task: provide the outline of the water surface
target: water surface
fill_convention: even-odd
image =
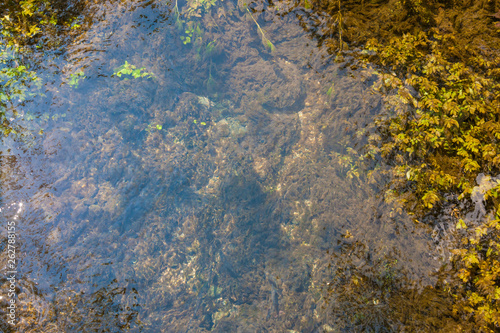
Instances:
[[[192,3],[169,4],[162,1],[125,1],[93,5],[88,29],[65,45],[60,56],[48,57],[50,64],[42,73],[45,94],[22,106],[24,135],[10,135],[2,144],[2,218],[7,221],[21,206],[18,235],[19,322],[15,328],[21,332],[286,332],[397,331],[409,324],[413,307],[434,280],[432,273],[441,265],[427,227],[415,225],[405,213],[383,200],[387,179],[360,175],[348,158],[349,150],[360,146],[354,136],[386,109],[382,96],[373,92],[372,85],[377,79],[376,70],[368,65],[351,66],[353,60],[337,61],[301,23],[297,14],[281,15],[287,9],[258,2],[247,6],[229,0],[195,8]],[[69,85],[72,76],[80,79]]]

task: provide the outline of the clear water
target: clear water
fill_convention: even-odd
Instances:
[[[20,106],[23,115],[17,122],[25,131],[4,139],[1,151],[1,185],[2,229],[18,213],[17,245],[18,321],[15,329],[21,332],[292,332],[398,331],[412,319],[399,313],[410,313],[419,301],[418,295],[434,282],[432,273],[440,266],[429,229],[417,225],[382,198],[387,180],[354,176],[348,164],[338,162],[357,144],[352,133],[361,130],[385,109],[381,97],[370,89],[375,79],[370,66],[353,68],[329,54],[301,25],[296,15],[282,15],[285,9],[256,2],[252,15],[236,2],[223,1],[189,20],[200,27],[199,38],[185,44],[189,19],[178,28],[173,3],[124,1],[94,5],[91,28],[63,48],[61,56],[48,53],[41,69],[46,94]],[[135,78],[130,74],[116,75],[126,62],[152,76]],[[85,72],[77,85],[68,85],[72,73]],[[8,260],[4,249],[2,265]],[[181,11],[187,4],[178,2]]]

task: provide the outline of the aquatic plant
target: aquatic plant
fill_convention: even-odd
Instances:
[[[260,26],[251,13],[247,6],[244,7],[256,25],[258,30],[261,37],[262,44],[267,48],[268,48],[270,52],[274,52],[276,49],[273,43],[266,37],[264,32]]]
[[[332,278],[325,281],[322,288],[323,302],[322,307],[330,310],[332,314],[331,320],[339,331],[371,332],[378,331],[390,332],[411,331],[454,331],[445,329],[455,328],[449,309],[452,298],[431,287],[419,288],[410,284],[407,277],[409,272],[398,261],[394,253],[387,253],[370,247],[365,243],[345,237],[340,243],[340,253],[333,252],[328,268],[330,269]]]
[[[29,56],[35,53],[59,46],[62,40],[72,31],[78,30],[81,26],[75,12],[76,8],[72,8],[67,11],[61,11],[57,9],[58,4],[47,0],[23,0],[21,1],[9,1],[0,3],[0,33],[1,37],[0,50],[0,132],[5,136],[11,133],[17,133],[21,128],[13,129],[12,121],[18,117],[16,104],[44,94],[41,92],[42,80],[39,75],[34,69],[39,63],[33,63]]]
[[[183,13],[187,18],[194,17],[201,17],[203,13],[209,12],[208,11],[212,8],[210,7],[214,7],[218,0],[188,0],[187,5],[183,11]]]
[[[454,297],[456,301],[453,305],[453,312],[467,321],[472,322],[484,332],[496,332],[500,326],[500,308],[497,303],[500,298],[500,250],[500,213],[498,209],[500,202],[500,183],[497,179],[493,181],[490,177],[482,175],[482,181],[472,190],[476,200],[476,210],[465,219],[460,219],[456,225],[457,233],[460,238],[459,246],[452,250],[454,264],[449,274],[456,277],[455,281],[445,284],[445,286]],[[496,211],[495,215],[487,215],[486,207],[492,205]]]
[[[403,195],[402,200],[408,204],[417,203],[416,208],[412,209],[415,213],[430,210],[441,202],[445,193],[460,191],[460,199],[470,194],[477,174],[484,171],[489,172],[500,169],[500,148],[497,142],[500,137],[500,127],[498,123],[500,112],[498,108],[500,87],[497,81],[491,77],[498,61],[481,60],[477,57],[471,57],[469,63],[453,62],[447,59],[440,50],[440,44],[448,42],[451,36],[443,36],[434,30],[428,34],[421,32],[416,35],[406,35],[399,39],[393,39],[389,45],[381,47],[373,40],[367,45],[370,50],[378,52],[383,64],[391,66],[407,78],[403,79],[396,74],[383,74],[376,89],[396,92],[401,105],[394,108],[397,118],[390,115],[379,118],[377,124],[388,140],[382,142],[379,148],[382,157],[389,158],[397,162],[393,170],[395,188]],[[474,69],[480,61],[481,70]],[[414,87],[415,93],[408,87]]]
[[[335,92],[335,86],[333,81],[326,93],[327,95],[327,97],[331,98]]]
[[[200,125],[205,126],[207,125],[207,123],[202,121],[200,122],[199,123]],[[197,120],[193,120],[193,121],[194,124],[198,124],[198,122]]]
[[[212,75],[212,61],[210,61],[209,71],[209,75],[208,78],[204,83],[208,92],[211,93],[215,92],[217,90],[217,86],[218,86],[217,82]],[[210,102],[209,105],[210,107]]]
[[[22,102],[35,96],[40,93],[40,89],[43,81],[38,77],[36,72],[30,70],[28,66],[22,65],[18,53],[14,48],[2,45],[0,52],[0,132],[5,136],[17,132],[11,125],[11,121],[16,118],[18,113],[15,104]]]
[[[357,3],[346,1],[340,13],[340,1],[319,1],[312,2],[312,7],[325,9],[333,20],[343,18],[332,26],[331,37],[323,41],[333,54],[361,45],[364,51],[351,53],[360,61],[355,65],[371,68],[372,76],[376,81],[372,88],[383,97],[386,111],[373,123],[352,135],[364,144],[363,149],[347,151],[332,157],[347,170],[369,170],[367,177],[385,174],[391,181],[385,194],[386,202],[397,203],[394,213],[403,212],[403,208],[419,222],[435,223],[435,213],[442,213],[442,207],[456,206],[469,207],[466,202],[472,199],[476,177],[481,173],[495,175],[500,173],[500,71],[500,57],[496,51],[500,41],[485,11],[494,12],[494,8],[479,4],[472,6],[464,1],[457,1],[452,8],[442,2],[426,3],[417,0],[399,1],[389,12],[384,4],[359,14]],[[455,211],[457,238],[452,257],[453,269],[447,271],[443,279],[446,290],[453,300],[455,327],[469,328],[487,332],[499,331],[500,268],[498,261],[500,238],[498,188],[489,190],[485,197],[486,210],[496,217],[483,218],[474,225],[459,217],[468,213],[464,209]],[[388,29],[382,29],[381,17],[392,17],[396,22]],[[451,22],[467,22],[467,26],[454,26]],[[440,3],[444,6],[439,11],[431,10]],[[343,38],[352,41],[352,45],[342,44]],[[352,24],[339,26],[345,20],[349,19]],[[380,165],[379,160],[384,160],[388,167]],[[371,25],[369,21],[368,16],[377,22]]]
[[[161,131],[163,129],[162,125],[153,123],[150,124],[149,123],[146,129],[145,129],[147,132],[151,132],[155,130]]]
[[[342,1],[338,0],[338,11],[337,16],[335,22],[338,26],[338,30],[339,48],[339,52],[342,52],[343,48],[343,43],[344,45],[342,38],[343,27],[342,23],[343,18],[341,8],[341,2]]]
[[[12,6],[13,11],[6,15],[0,18],[2,25],[2,34],[4,38],[7,37],[6,41],[8,46],[25,47],[27,40],[38,34],[44,29],[50,28],[49,25],[55,26],[57,23],[57,19],[56,14],[48,1],[45,5],[44,1],[36,0],[24,0],[19,2],[18,6]]]
[[[184,35],[180,36],[181,39],[185,45],[196,42],[198,43],[198,54],[202,50],[201,46],[203,42],[203,33],[200,26],[200,22],[196,22],[196,18],[200,18],[210,12],[212,7],[213,7],[217,4],[218,0],[189,0],[180,14],[177,3],[177,1],[174,7],[174,12],[176,16],[176,24],[179,30],[184,31]],[[207,44],[208,48],[211,42]],[[181,19],[182,16],[185,19]]]
[[[184,45],[189,44],[195,42],[193,41],[198,41],[199,45],[203,41],[202,34],[199,24],[196,23],[192,21],[186,23],[186,27],[184,33],[186,34],[180,37],[183,42]]]
[[[87,77],[85,76],[83,71],[80,71],[70,75],[70,80],[68,81],[68,85],[74,88],[78,88],[79,81],[84,79]]]
[[[392,38],[387,45],[371,39],[367,45],[367,49],[376,53],[370,58],[391,69],[392,73],[380,74],[375,89],[384,95],[390,111],[378,119],[374,127],[379,134],[379,140],[367,144],[366,149],[379,155],[390,163],[392,180],[390,193],[419,220],[431,211],[435,212],[446,203],[446,196],[462,200],[470,198],[474,188],[476,176],[480,173],[497,174],[500,170],[500,89],[498,70],[500,57],[494,53],[486,53],[457,43],[457,35],[443,34],[436,29]],[[452,252],[455,270],[450,271],[446,288],[454,298],[453,310],[463,323],[471,322],[485,332],[495,332],[500,326],[500,308],[497,301],[500,297],[500,264],[498,260],[500,254],[499,187],[489,191],[485,199],[496,218],[479,220],[478,225],[471,227],[463,220],[458,220],[456,228],[462,236],[459,243]],[[468,52],[469,57],[458,60],[455,55],[457,47],[463,47],[462,52]]]
[[[125,63],[119,67],[114,69],[114,71],[113,76],[122,77],[122,75],[130,75],[134,78],[154,78],[154,74],[150,72],[142,72],[146,69],[144,68],[146,67],[138,68],[134,65],[128,63],[128,61],[125,61]]]
[[[7,1],[0,4],[0,10],[1,34],[4,42],[7,46],[12,47],[23,53],[30,53],[39,48],[50,48],[60,45],[61,38],[83,29],[80,14],[81,7],[75,6],[70,6],[64,10],[57,8],[62,4],[55,1],[45,0],[23,0],[19,1]]]

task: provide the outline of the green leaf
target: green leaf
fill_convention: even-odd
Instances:
[[[137,69],[133,71],[132,72],[132,76],[135,78],[141,77],[141,69]]]
[[[461,218],[456,225],[456,229],[467,229],[467,225],[465,223]]]
[[[334,83],[332,83],[332,84],[328,90],[327,92],[327,96],[330,97],[331,97],[335,90],[334,87]]]

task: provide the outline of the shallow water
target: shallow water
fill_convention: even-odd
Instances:
[[[23,106],[25,136],[9,136],[2,144],[2,229],[22,205],[17,224],[18,331],[23,332],[268,332],[398,331],[406,324],[396,310],[409,312],[419,298],[404,300],[402,295],[418,295],[435,281],[432,274],[441,265],[428,228],[414,224],[408,216],[383,200],[387,179],[359,177],[343,157],[357,144],[352,133],[363,129],[385,110],[382,96],[373,93],[374,70],[367,65],[352,68],[326,52],[302,27],[296,15],[280,15],[276,7],[260,3],[251,5],[259,11],[251,13],[235,2],[221,2],[195,16],[187,17],[186,4],[178,2],[184,29],[178,29],[173,4],[128,1],[120,3],[96,5],[91,28],[64,48],[64,56],[52,60],[55,68],[44,73],[46,94]],[[115,75],[125,61],[151,76],[135,78],[130,74]],[[85,75],[75,86],[64,83],[81,70]],[[187,31],[197,25],[201,27],[185,45]],[[262,39],[272,42],[273,50]]]

